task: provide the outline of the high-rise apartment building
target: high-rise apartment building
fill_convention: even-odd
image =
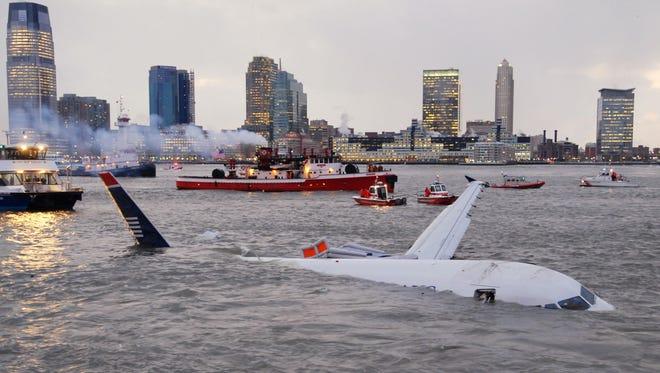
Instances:
[[[598,91],[601,95],[598,100],[597,123],[597,139],[596,143],[597,153],[599,157],[604,160],[617,160],[632,154],[634,111],[634,88],[630,89],[611,89],[605,88]]]
[[[459,69],[443,69],[441,70],[423,70],[423,116],[422,125],[426,130],[431,131],[448,136],[458,136],[460,127],[460,92]]]
[[[195,118],[194,111],[195,106],[194,91],[194,74],[185,70],[178,70],[173,66],[151,66],[149,73],[149,96],[150,118],[150,125],[159,129],[163,129],[176,124],[187,124],[194,123]]]
[[[285,71],[278,71],[276,77],[274,88],[273,123],[273,140],[277,140],[287,133],[291,131],[299,133],[304,133],[308,132],[309,126],[307,115],[307,96],[304,92],[303,88],[303,84],[297,81],[292,74]]]
[[[274,103],[275,83],[278,71],[278,66],[271,58],[262,56],[257,56],[249,63],[246,75],[246,118],[243,128],[259,134],[271,143],[273,139]]]
[[[498,66],[497,73],[495,97],[495,121],[499,123],[501,120],[502,129],[509,134],[513,134],[514,85],[513,74],[513,68],[505,58]]]
[[[67,129],[83,126],[87,126],[93,131],[100,130],[110,130],[110,104],[105,100],[94,97],[81,97],[74,94],[64,94],[58,101],[58,111],[61,123]]]
[[[27,2],[9,3],[9,13],[7,25],[7,78],[9,125],[9,131],[31,128],[41,128],[50,123],[56,123],[57,96],[56,89],[56,72],[54,56],[54,49],[51,26],[47,7],[39,4]]]

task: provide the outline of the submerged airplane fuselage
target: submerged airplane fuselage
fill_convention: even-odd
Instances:
[[[517,262],[482,260],[450,260],[385,258],[363,259],[321,259],[254,257],[243,257],[244,260],[255,262],[276,262],[329,275],[345,276],[408,287],[426,287],[438,291],[449,291],[460,296],[477,298],[484,293],[491,293],[497,300],[529,306],[537,306],[553,309],[562,309],[604,311],[613,310],[613,306],[606,302],[575,280],[559,272],[540,266]]]

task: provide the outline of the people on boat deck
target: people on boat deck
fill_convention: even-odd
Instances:
[[[425,187],[424,194],[425,197],[429,197],[431,194],[431,192],[429,188],[427,187]]]

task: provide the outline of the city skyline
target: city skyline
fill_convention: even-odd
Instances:
[[[502,10],[488,3],[445,7],[432,3],[392,3],[391,7],[375,11],[371,22],[362,22],[362,18],[374,4],[300,3],[293,12],[304,21],[297,26],[306,36],[305,42],[292,45],[282,38],[292,30],[273,26],[292,16],[275,4],[230,5],[199,1],[192,6],[175,2],[160,4],[157,17],[165,23],[182,13],[197,18],[190,26],[164,30],[156,24],[144,24],[143,18],[147,10],[154,12],[153,4],[148,1],[138,4],[126,2],[100,3],[41,1],[48,7],[55,34],[55,53],[58,57],[58,84],[60,92],[103,98],[114,103],[122,94],[135,121],[148,123],[148,93],[145,88],[144,71],[154,64],[169,64],[195,70],[198,78],[197,96],[198,108],[197,123],[214,130],[237,128],[244,122],[244,66],[256,55],[267,55],[284,60],[284,64],[303,82],[310,99],[310,119],[325,118],[333,125],[340,126],[342,114],[349,118],[349,126],[361,131],[397,130],[405,127],[411,118],[421,118],[421,87],[419,76],[424,69],[454,67],[461,70],[461,133],[467,120],[493,120],[494,97],[492,87],[494,66],[505,57],[516,64],[516,121],[514,132],[537,134],[544,128],[558,130],[579,144],[595,141],[596,111],[593,104],[600,88],[636,88],[635,144],[660,146],[660,116],[656,105],[660,100],[660,54],[653,49],[658,4],[632,3],[623,8],[615,5],[572,4],[574,11],[564,15],[561,3],[537,4],[514,3],[518,16],[510,16],[501,28],[493,31],[489,16]],[[423,45],[432,41],[428,35],[450,30],[463,22],[470,13],[482,21],[479,28],[450,39],[446,47],[425,49]],[[263,21],[249,30],[233,19],[250,14]],[[7,96],[0,98],[0,128],[6,130]],[[447,24],[439,25],[421,22],[441,13]],[[173,39],[190,41],[179,48],[164,48]],[[217,34],[210,48],[205,46],[211,39],[199,36],[205,31]],[[604,27],[615,19],[627,25],[614,30]],[[245,32],[245,36],[236,41],[231,30]],[[412,23],[425,25],[418,32],[409,27]],[[556,32],[550,28],[560,20],[563,26]],[[113,104],[112,117],[116,117],[119,109]],[[82,37],[79,28],[92,30]],[[116,19],[123,19],[120,27],[114,25]],[[362,27],[373,32],[358,33]]]

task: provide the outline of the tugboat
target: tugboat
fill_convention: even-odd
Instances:
[[[213,170],[211,177],[187,176],[181,176],[176,179],[176,189],[215,189],[245,191],[280,192],[309,191],[336,191],[340,190],[355,191],[367,188],[378,180],[383,180],[389,192],[393,192],[398,176],[388,171],[384,171],[381,166],[370,166],[367,173],[362,173],[356,165],[349,163],[342,163],[335,155],[315,156],[312,152],[311,156],[293,157],[285,157],[277,156],[277,149],[263,147],[257,153],[257,165],[237,165],[235,160],[230,159],[228,164]]]
[[[72,210],[76,202],[82,199],[83,189],[72,187],[69,181],[61,181],[57,174],[58,169],[54,162],[46,159],[47,146],[38,144],[33,146],[22,144],[15,147],[0,146],[0,211],[41,211]]]
[[[449,205],[453,203],[458,197],[458,196],[449,193],[445,185],[438,180],[437,180],[426,187],[424,191],[419,193],[417,197],[417,202],[420,203],[435,205]]]
[[[488,184],[492,188],[520,189],[533,189],[542,187],[546,183],[542,180],[528,181],[525,176],[510,176],[502,173],[503,183],[501,184]]]
[[[359,196],[353,196],[353,198],[359,205],[380,206],[391,206],[406,205],[406,197],[400,196],[392,196],[389,194],[388,189],[382,182],[378,181],[373,185],[368,188],[370,189],[362,189]]]
[[[112,172],[115,177],[156,177],[156,168],[155,163],[139,161],[137,155],[133,153],[125,153],[115,155],[92,157],[84,157],[78,161],[60,162],[58,164],[60,176],[96,176],[102,172]]]
[[[639,187],[639,185],[633,183],[628,179],[621,174],[613,170],[615,169],[609,169],[603,168],[598,176],[590,177],[585,177],[581,178],[580,182],[580,186],[587,187]]]

